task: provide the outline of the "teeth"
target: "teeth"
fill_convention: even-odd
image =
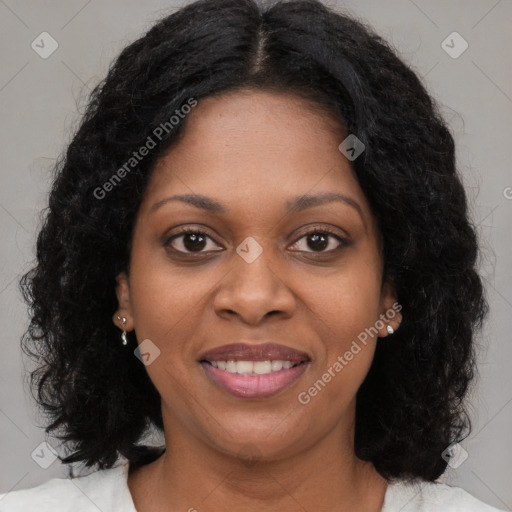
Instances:
[[[237,362],[232,360],[228,361],[226,361],[226,371],[230,372],[231,373],[237,373]]]
[[[271,370],[274,371],[278,371],[282,369],[283,365],[283,361],[277,360],[273,360],[275,361],[271,361]]]
[[[249,361],[237,361],[236,364],[236,373],[237,373],[241,375],[247,374],[251,374],[253,371],[253,366],[254,366],[253,362]]]
[[[255,361],[253,364],[252,372],[259,375],[262,375],[271,373],[272,369],[271,365],[271,361]]]
[[[279,371],[283,369],[289,369],[295,365],[290,361],[277,360],[253,361],[239,361],[229,360],[227,361],[212,361],[211,364],[215,367],[228,372],[245,376],[251,376],[264,375]]]

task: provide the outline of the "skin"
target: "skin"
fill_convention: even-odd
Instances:
[[[148,338],[161,352],[146,368],[162,399],[166,452],[157,461],[129,473],[128,483],[137,511],[305,511],[381,511],[387,484],[370,463],[359,460],[354,453],[355,396],[370,367],[378,337],[370,337],[359,353],[305,406],[298,401],[298,394],[309,389],[344,354],[361,332],[370,327],[397,302],[391,286],[385,282],[376,220],[347,160],[337,147],[347,134],[335,119],[310,107],[303,99],[284,94],[247,90],[204,99],[189,113],[181,138],[157,163],[136,219],[129,273],[117,275],[118,308],[112,319],[121,328],[117,315],[127,318],[126,331],[135,330],[139,343]],[[311,361],[303,375],[290,387],[273,396],[260,399],[235,398],[213,384],[197,361],[204,351],[243,339],[254,343],[272,341],[309,353]],[[342,202],[333,202],[286,214],[286,201],[302,195],[336,192],[352,199],[358,207]],[[203,194],[221,203],[228,213],[213,213],[182,202],[171,201],[152,211],[152,205],[173,194]],[[249,264],[235,250],[248,237],[253,237],[264,251]],[[186,234],[169,241],[181,225],[198,229],[208,237],[196,250]],[[327,247],[316,245],[306,233],[322,233],[322,228],[330,228],[348,243],[342,244],[330,234]],[[397,330],[401,319],[399,312],[380,329],[377,336],[385,338],[387,323]]]

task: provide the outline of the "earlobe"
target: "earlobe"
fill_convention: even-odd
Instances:
[[[386,337],[395,333],[399,327],[402,320],[402,312],[401,314],[402,307],[396,299],[394,288],[391,283],[386,282],[382,289],[380,318],[381,324],[379,330],[379,337]]]

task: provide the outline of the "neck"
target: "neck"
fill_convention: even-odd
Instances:
[[[136,508],[139,512],[164,510],[169,511],[181,510],[205,512],[237,509],[251,511],[264,510],[270,512],[317,510],[363,512],[380,512],[387,486],[386,480],[379,475],[371,463],[361,461],[355,455],[353,445],[353,428],[347,436],[347,430],[338,426],[312,447],[296,451],[293,455],[275,460],[251,460],[250,456],[242,459],[221,452],[201,442],[193,435],[171,422],[172,429],[166,428],[166,451],[157,461],[130,472],[128,482]]]

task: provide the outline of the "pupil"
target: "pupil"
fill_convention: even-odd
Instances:
[[[328,245],[328,237],[323,234],[317,235],[319,234],[313,234],[309,236],[309,240],[314,242],[313,243],[313,247],[312,245],[308,243],[308,244],[311,249],[315,249],[324,250]],[[321,240],[320,244],[317,243]]]
[[[202,249],[201,244],[204,244],[204,237],[200,235],[196,234],[187,234],[184,239],[184,245],[186,249],[192,251],[197,250],[201,250]]]

